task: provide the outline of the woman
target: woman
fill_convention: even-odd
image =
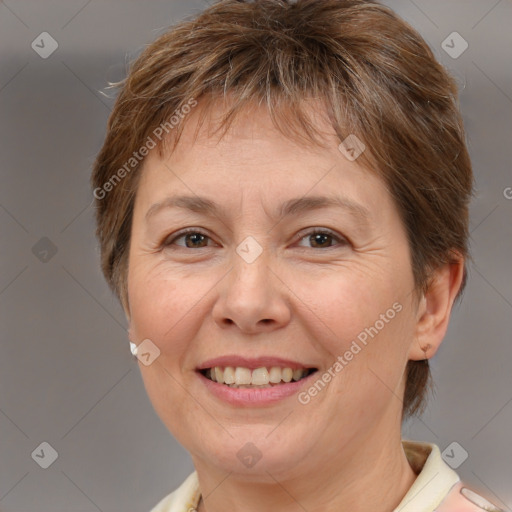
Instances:
[[[105,142],[95,164],[92,179],[97,210],[97,228],[105,277],[122,303],[148,395],[165,426],[190,453],[196,470],[178,489],[155,506],[154,512],[243,510],[318,511],[448,511],[499,510],[463,485],[433,444],[401,440],[401,421],[421,411],[429,388],[429,359],[436,353],[446,332],[452,307],[465,285],[469,204],[473,179],[453,80],[439,64],[422,38],[387,7],[361,0],[267,0],[252,2],[228,0],[214,4],[194,19],[181,23],[152,43],[133,64],[110,117]]]

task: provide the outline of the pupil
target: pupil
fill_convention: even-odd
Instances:
[[[330,236],[330,235],[319,233],[321,234],[317,234],[313,235],[315,242],[315,244],[324,245],[326,241]],[[322,244],[321,239],[325,240],[324,241]]]
[[[198,246],[196,244],[200,242],[202,237],[204,240],[204,235],[203,235],[199,233],[195,233],[187,235],[187,247],[194,247]],[[192,241],[192,245],[189,244],[188,241]]]

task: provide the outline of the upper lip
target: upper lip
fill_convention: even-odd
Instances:
[[[278,357],[265,356],[254,358],[247,357],[236,355],[225,355],[205,361],[198,366],[196,370],[204,370],[215,367],[244,367],[252,370],[258,368],[264,367],[269,368],[274,366],[278,367],[295,369],[310,368],[315,368],[312,365]]]

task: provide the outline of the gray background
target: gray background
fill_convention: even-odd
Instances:
[[[0,365],[0,509],[4,512],[145,511],[180,484],[193,468],[188,456],[159,421],[146,396],[137,366],[129,352],[124,315],[101,277],[88,181],[93,158],[101,145],[113,99],[104,86],[125,76],[125,65],[170,24],[205,7],[204,1],[190,1],[8,0],[0,4],[0,145],[2,184],[0,191],[1,260],[0,277],[1,346]],[[512,396],[511,359],[512,273],[510,268],[512,232],[511,213],[511,156],[512,92],[510,54],[512,46],[512,2],[508,0],[425,1],[391,0],[386,2],[422,33],[442,63],[454,74],[461,88],[461,106],[468,134],[468,143],[477,179],[477,194],[471,208],[472,263],[469,284],[462,304],[455,311],[446,340],[431,364],[438,389],[424,416],[405,425],[404,438],[435,442],[443,450],[455,440],[469,455],[457,470],[462,479],[487,495],[506,511],[512,510]],[[58,49],[45,60],[30,47],[33,40],[45,30],[58,42]],[[58,452],[58,459],[47,469],[40,468],[30,455],[45,440]],[[469,43],[469,48],[455,60],[440,45],[455,30]],[[457,458],[464,453],[456,446]]]

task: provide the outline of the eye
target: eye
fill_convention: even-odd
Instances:
[[[210,238],[207,234],[197,229],[193,228],[189,228],[178,233],[170,238],[165,239],[161,246],[167,247],[174,245],[187,248],[201,248],[209,246],[207,242]],[[184,239],[184,244],[180,244],[176,243],[180,239]]]
[[[163,247],[177,246],[189,249],[197,249],[204,248],[209,246],[208,241],[212,239],[204,232],[196,228],[188,228],[164,240],[162,244]],[[299,243],[306,239],[312,244],[312,248],[316,248],[325,249],[334,247],[336,242],[341,246],[345,246],[350,243],[343,237],[330,230],[316,228],[300,236]],[[181,239],[185,243],[176,243]]]
[[[336,241],[342,246],[346,246],[350,243],[344,238],[329,230],[316,228],[308,233],[302,235],[300,241],[307,239],[313,244],[313,248],[330,248],[334,246],[329,243],[331,242]]]

